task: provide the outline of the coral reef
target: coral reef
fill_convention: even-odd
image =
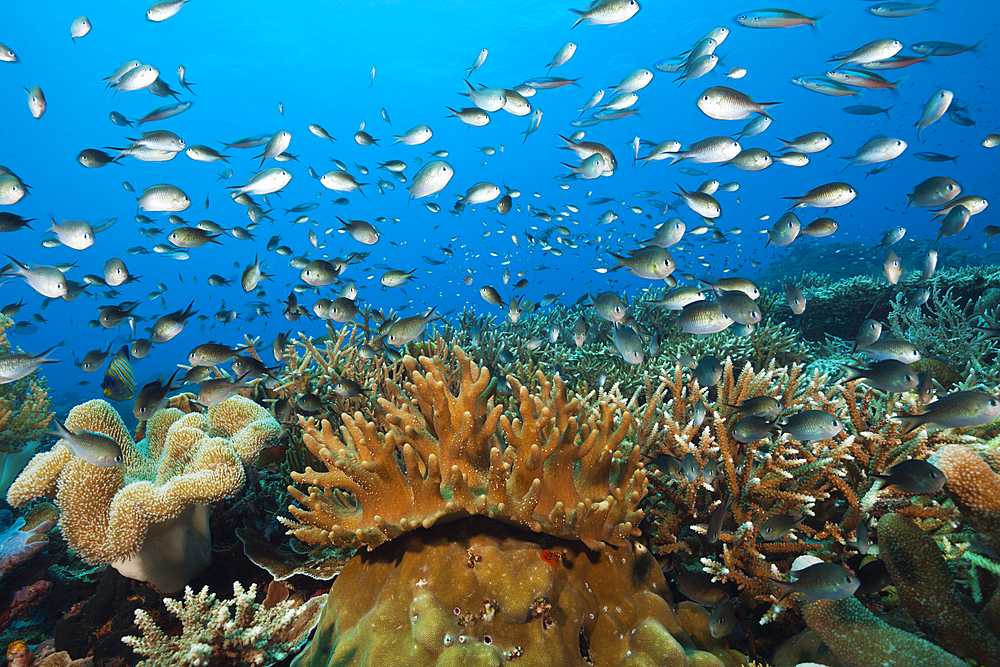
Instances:
[[[0,385],[0,492],[4,493],[27,461],[33,454],[39,440],[47,431],[53,415],[45,377],[36,372],[11,383]],[[0,314],[0,354],[8,354],[19,350],[13,350],[6,333],[15,323],[9,318]]]
[[[189,587],[185,588],[183,600],[165,598],[164,603],[169,611],[183,625],[180,635],[167,634],[146,611],[140,609],[135,612],[136,625],[142,632],[142,636],[125,636],[122,640],[146,659],[138,663],[138,667],[173,667],[179,665],[222,667],[233,665],[269,665],[285,658],[300,646],[316,623],[326,596],[320,595],[303,602],[289,598],[281,585],[269,592],[263,603],[256,603],[257,590],[256,583],[245,590],[238,581],[233,586],[233,598],[221,601],[205,587],[197,594]]]
[[[1000,478],[986,461],[968,447],[956,444],[942,447],[930,457],[930,462],[940,468],[947,478],[944,490],[981,540],[996,553],[1000,550]]]
[[[245,482],[244,466],[255,458],[265,444],[276,437],[280,428],[268,412],[247,398],[234,397],[201,413],[184,414],[175,408],[160,410],[149,420],[145,439],[135,444],[114,408],[103,400],[92,400],[73,409],[66,421],[67,426],[107,435],[122,446],[123,464],[110,468],[97,467],[73,456],[67,447],[58,446],[33,458],[6,495],[15,507],[39,497],[54,497],[60,510],[59,526],[72,548],[88,563],[109,563],[128,576],[151,582],[165,592],[178,590],[207,562],[210,552],[206,504],[235,494]]]
[[[878,523],[880,557],[887,567],[899,597],[909,613],[926,627],[933,628],[934,640],[952,653],[963,658],[970,658],[982,665],[1000,665],[1000,640],[962,604],[956,590],[953,575],[932,537],[912,521],[897,514],[886,514]]]
[[[402,359],[409,379],[378,400],[383,412],[376,422],[345,414],[338,435],[327,422],[303,421],[304,442],[328,471],[293,473],[295,483],[308,485],[307,492],[289,487],[299,506],[290,506],[292,534],[306,543],[368,546],[346,564],[331,589],[317,635],[294,665],[498,665],[510,659],[529,665],[577,665],[586,659],[595,665],[721,665],[716,657],[697,651],[671,612],[662,575],[648,551],[634,542],[643,513],[637,507],[647,488],[638,448],[624,443],[633,420],[621,403],[609,398],[591,407],[584,398],[570,397],[560,377],[536,373],[537,393],[508,375],[519,417],[504,414],[504,402],[495,402],[496,380],[459,347],[442,348],[440,356]],[[373,636],[368,630],[374,622],[385,631]]]

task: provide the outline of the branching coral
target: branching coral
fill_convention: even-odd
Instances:
[[[963,306],[950,290],[944,292],[938,287],[931,291],[930,301],[922,308],[915,308],[905,305],[903,292],[898,294],[888,315],[888,321],[893,335],[914,344],[924,357],[934,357],[947,359],[949,364],[954,367],[958,389],[972,389],[981,386],[994,387],[1000,380],[1000,367],[995,363],[997,356],[996,342],[981,337],[981,332],[974,327],[975,323],[972,314],[975,301],[969,300]]]
[[[0,481],[0,492],[4,492],[31,455],[29,443],[39,440],[47,431],[53,415],[45,378],[38,373],[32,374],[8,384],[0,385]],[[0,355],[14,352],[5,332],[15,324],[10,318],[0,315]],[[19,455],[23,450],[27,455]]]
[[[61,512],[59,526],[70,545],[88,563],[110,563],[127,576],[152,582],[165,592],[179,590],[210,556],[206,505],[237,492],[244,483],[244,465],[253,460],[265,444],[278,435],[279,426],[266,410],[246,398],[234,397],[209,409],[206,413],[185,414],[174,408],[157,411],[146,425],[147,438],[135,444],[115,409],[105,401],[95,399],[72,409],[65,424],[106,435],[118,442],[123,452],[123,465],[111,468],[96,467],[72,455],[67,447],[58,445],[34,458],[8,491],[8,501],[16,507],[40,496],[54,497]]]
[[[289,598],[273,604],[270,599],[261,604],[254,602],[258,591],[255,583],[245,590],[239,582],[234,582],[232,599],[221,601],[205,587],[196,595],[189,586],[185,588],[183,600],[164,598],[165,607],[183,624],[181,635],[169,635],[160,628],[149,613],[141,609],[135,611],[136,624],[142,632],[142,636],[125,636],[122,640],[147,659],[137,663],[141,667],[173,667],[177,666],[222,667],[233,665],[269,665],[284,659],[301,645],[317,622],[320,609],[327,595],[316,596],[303,603]]]
[[[333,542],[374,547],[409,530],[430,526],[445,514],[483,514],[560,537],[574,537],[597,549],[605,543],[621,544],[636,534],[642,515],[636,508],[645,491],[645,474],[638,465],[639,451],[625,452],[620,448],[632,417],[614,404],[603,404],[599,415],[586,410],[578,400],[569,400],[561,378],[536,377],[542,392],[534,396],[516,380],[511,381],[520,404],[520,418],[509,419],[491,399],[496,382],[457,346],[452,351],[461,369],[460,377],[450,376],[444,362],[437,358],[403,359],[412,380],[401,387],[408,399],[398,404],[379,398],[385,417],[380,424],[344,414],[339,437],[325,419],[318,429],[314,420],[304,421],[305,443],[329,471],[293,473],[293,481],[309,485],[307,494],[291,486],[288,491],[306,508],[289,507],[297,522],[289,522],[299,540],[316,545]],[[506,439],[502,444],[495,433],[499,424]]]
[[[787,540],[767,542],[759,539],[761,526],[767,518],[786,513],[814,515],[814,507],[837,493],[842,485],[840,470],[854,438],[842,433],[835,438],[807,444],[783,435],[770,446],[739,442],[732,434],[732,426],[744,415],[726,406],[739,405],[749,398],[766,395],[780,399],[787,411],[824,410],[836,415],[843,405],[826,394],[826,377],[815,373],[808,379],[802,374],[803,366],[777,367],[773,362],[759,374],[747,363],[737,377],[731,360],[727,358],[714,402],[694,378],[685,383],[681,366],[660,379],[672,398],[657,410],[657,401],[647,398],[642,421],[648,420],[652,410],[660,422],[643,444],[650,455],[668,454],[680,459],[693,454],[701,470],[711,459],[720,462],[720,479],[709,485],[701,475],[697,479],[668,482],[664,474],[657,475],[648,504],[655,529],[653,541],[659,553],[694,552],[707,553],[701,560],[704,568],[722,582],[732,582],[758,602],[770,602],[774,588],[767,581],[789,566],[794,557],[816,547],[815,543]],[[720,532],[721,554],[701,550],[696,534],[685,531],[689,524],[706,524],[725,496],[732,498],[728,513],[736,530]],[[704,424],[697,427],[692,415],[698,401],[705,402],[710,413]],[[823,525],[810,522],[799,528],[806,535],[817,539],[825,536]]]

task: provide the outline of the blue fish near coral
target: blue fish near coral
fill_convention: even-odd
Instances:
[[[125,401],[134,397],[136,389],[136,383],[130,362],[129,345],[123,345],[109,364],[102,382],[105,397],[115,401]]]

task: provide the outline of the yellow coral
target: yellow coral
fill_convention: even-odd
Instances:
[[[326,465],[328,472],[291,473],[295,482],[309,485],[307,493],[290,486],[290,493],[303,507],[289,507],[297,522],[288,522],[300,540],[313,544],[336,543],[374,547],[409,530],[430,526],[446,514],[478,514],[494,517],[555,536],[580,539],[593,549],[608,543],[621,545],[637,534],[642,512],[637,507],[646,490],[645,472],[640,468],[638,448],[621,447],[633,418],[617,404],[602,404],[598,415],[568,397],[562,379],[537,375],[541,393],[534,395],[514,379],[511,385],[520,402],[520,419],[509,420],[490,396],[497,382],[456,346],[452,351],[462,367],[454,394],[443,362],[438,358],[403,359],[412,381],[404,384],[405,398],[397,404],[384,399],[378,400],[386,414],[382,427],[359,414],[344,415],[338,438],[328,421],[302,420],[304,444]],[[496,436],[499,423],[505,442]]]
[[[67,426],[107,435],[120,444],[123,454],[123,464],[113,468],[96,467],[72,455],[66,446],[58,446],[33,458],[8,491],[8,501],[16,507],[41,496],[54,497],[61,512],[60,527],[69,544],[90,564],[111,563],[133,576],[142,577],[138,557],[151,531],[157,532],[159,550],[165,553],[171,548],[168,528],[176,530],[178,521],[185,529],[192,524],[207,533],[207,517],[193,510],[195,506],[207,504],[232,495],[242,487],[245,478],[244,467],[279,431],[278,425],[264,408],[243,397],[234,397],[201,414],[185,414],[173,408],[158,411],[147,425],[147,438],[135,444],[116,410],[104,400],[93,400],[73,408],[66,421]],[[174,590],[174,581],[160,580],[167,590]]]

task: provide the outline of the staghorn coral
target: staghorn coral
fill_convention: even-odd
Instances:
[[[45,377],[36,372],[11,383],[0,385],[0,473],[0,491],[5,493],[11,482],[32,455],[37,442],[47,431],[53,415]],[[0,314],[0,354],[7,354],[15,351],[7,338],[7,332],[15,323],[9,318]]]
[[[319,611],[327,595],[316,596],[303,603],[290,598],[275,602],[271,595],[261,604],[256,603],[257,587],[255,583],[245,590],[239,582],[234,582],[232,599],[221,601],[205,587],[196,595],[190,587],[185,587],[183,600],[164,598],[165,607],[183,624],[181,635],[169,635],[160,628],[149,613],[142,609],[135,610],[135,622],[142,632],[142,636],[126,636],[121,639],[137,653],[148,658],[137,663],[139,667],[172,667],[176,666],[225,667],[231,665],[269,665],[286,658],[302,644],[317,621]]]
[[[236,493],[244,485],[244,465],[253,460],[265,444],[278,435],[278,425],[263,408],[246,398],[236,396],[201,413],[185,414],[174,408],[157,411],[146,425],[147,438],[135,444],[114,407],[102,400],[93,400],[73,408],[65,424],[106,435],[121,445],[124,463],[114,468],[100,468],[73,456],[67,447],[58,445],[34,458],[13,484],[6,498],[17,507],[37,497],[54,497],[60,510],[59,526],[70,545],[88,564],[109,563],[126,576],[151,582],[165,592],[179,590],[210,558],[207,504]]]
[[[665,579],[648,551],[640,545],[608,546],[599,555],[586,549],[583,544],[520,531],[480,516],[456,523],[442,524],[391,541],[371,552],[361,552],[347,564],[332,588],[314,639],[293,663],[294,667],[369,665],[383,667],[418,667],[422,665],[485,667],[510,663],[532,667],[606,666],[723,667],[716,657],[696,650],[679,626],[668,601]]]
[[[797,555],[816,548],[816,543],[787,539],[771,542],[759,541],[760,526],[773,515],[796,512],[810,517],[816,514],[813,508],[841,491],[840,471],[854,438],[844,433],[833,439],[809,444],[796,441],[783,434],[771,446],[739,442],[730,434],[733,424],[744,415],[726,407],[756,396],[769,395],[780,399],[789,413],[818,408],[837,415],[843,404],[827,394],[827,377],[814,372],[810,378],[803,374],[803,366],[779,367],[773,363],[758,373],[748,364],[735,376],[732,360],[727,358],[714,400],[693,378],[685,382],[683,367],[676,366],[673,375],[663,374],[658,392],[647,394],[642,422],[654,424],[638,443],[652,456],[667,454],[680,458],[692,453],[701,469],[712,458],[721,463],[720,479],[709,485],[702,476],[695,480],[670,481],[661,473],[652,477],[650,496],[645,503],[653,526],[653,546],[659,554],[684,552],[702,554],[701,565],[719,581],[735,583],[751,603],[770,603],[775,590],[768,580],[789,567]],[[704,549],[698,540],[713,513],[727,495],[732,499],[727,515],[736,529],[719,533],[720,554],[716,548]],[[826,536],[823,522],[807,521],[799,530],[808,537],[820,539]],[[710,415],[699,428],[691,420],[696,402],[705,402]],[[660,397],[669,394],[672,398],[659,408]]]
[[[887,316],[893,336],[913,343],[921,352],[923,356],[946,359],[949,365],[953,366],[959,379],[954,385],[957,390],[966,390],[984,386],[991,388],[1000,382],[1000,365],[996,364],[997,350],[995,341],[983,338],[975,327],[971,314],[976,301],[968,300],[963,306],[950,288],[943,293],[940,287],[935,287],[927,304],[922,308],[912,308],[905,305],[903,292],[898,293]]]
[[[599,415],[586,411],[578,400],[569,400],[562,379],[537,376],[542,395],[533,395],[514,378],[508,378],[520,403],[520,418],[508,419],[490,396],[496,383],[456,345],[452,352],[462,370],[457,393],[452,393],[445,364],[440,359],[404,357],[403,363],[412,377],[401,389],[409,399],[397,404],[380,397],[379,403],[385,413],[381,426],[358,415],[344,415],[339,437],[325,419],[318,429],[314,420],[303,420],[306,446],[329,468],[327,472],[292,473],[293,481],[309,485],[307,494],[292,486],[288,491],[305,509],[293,505],[289,509],[296,521],[288,523],[297,538],[309,544],[341,543],[372,548],[417,527],[429,527],[445,514],[483,514],[556,536],[575,537],[594,549],[609,543],[621,545],[637,534],[642,514],[636,508],[645,491],[645,474],[638,464],[638,451],[623,452],[620,447],[632,417],[612,404],[603,403]],[[496,436],[498,424],[503,429],[504,444]]]

